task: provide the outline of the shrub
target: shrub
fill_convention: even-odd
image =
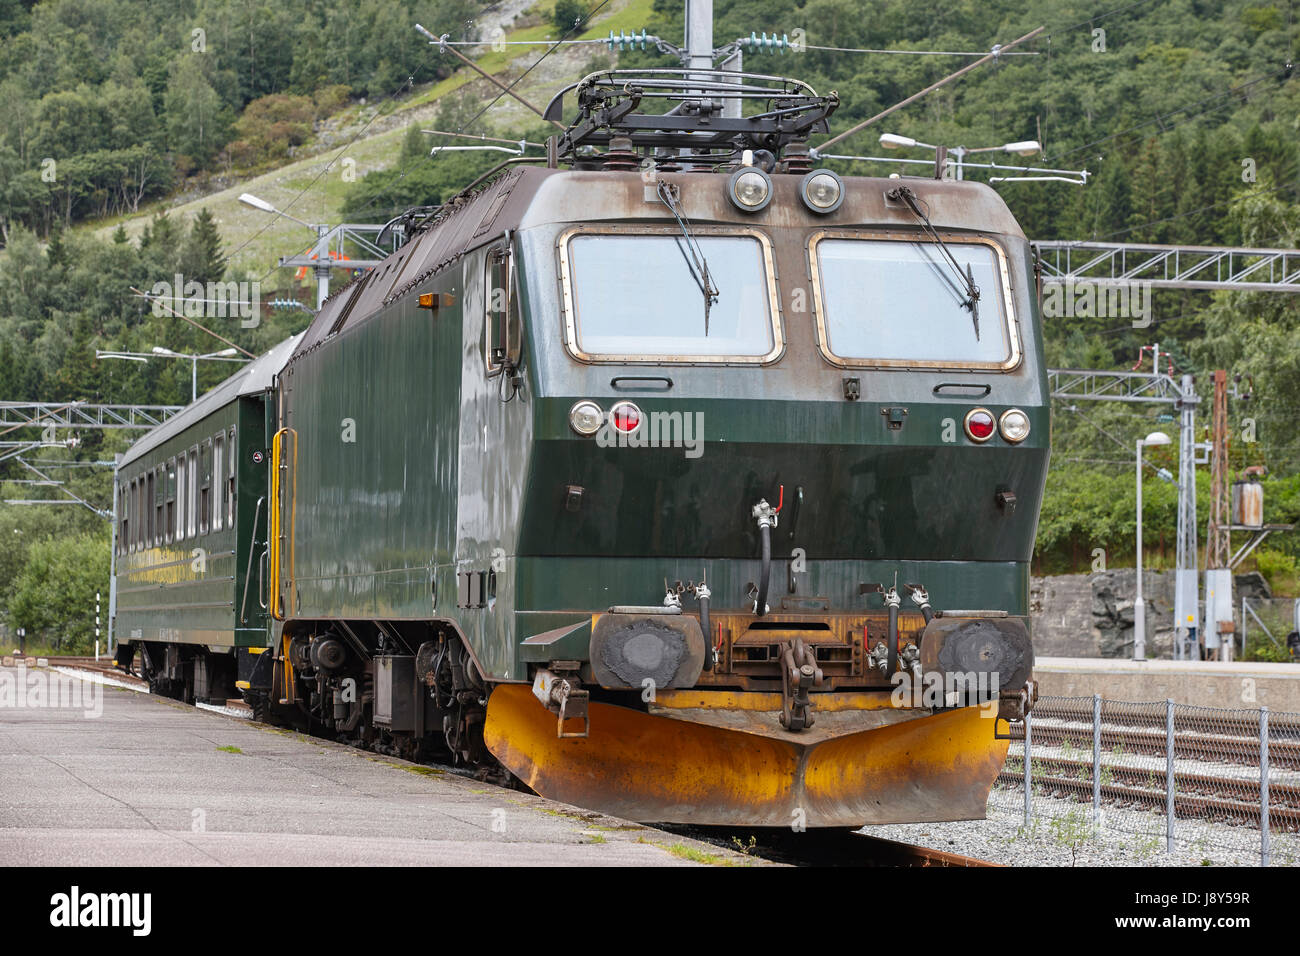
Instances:
[[[584,25],[587,18],[587,7],[579,0],[557,0],[552,16],[553,22],[560,30],[568,32],[577,22],[579,31]]]

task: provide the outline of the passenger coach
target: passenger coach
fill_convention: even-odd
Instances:
[[[266,647],[268,638],[264,588],[265,575],[267,418],[272,380],[292,350],[292,338],[251,363],[134,444],[117,465],[118,526],[115,537],[115,634],[120,646],[140,653],[140,667],[156,693],[188,700],[224,702],[237,695],[236,681],[251,668],[251,658]]]

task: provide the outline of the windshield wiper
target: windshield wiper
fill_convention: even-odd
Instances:
[[[887,193],[887,197],[896,201],[902,201],[921,222],[924,231],[939,247],[964,288],[966,297],[963,307],[971,311],[975,336],[979,342],[979,320],[978,303],[980,296],[980,291],[973,278],[973,273],[969,262],[964,271],[920,207],[916,196],[909,187],[901,186]]]
[[[687,249],[683,251],[683,256],[692,275],[704,298],[704,325],[706,338],[709,332],[709,321],[711,306],[719,299],[719,292],[713,285],[707,262],[690,229],[689,222],[681,211],[670,185],[663,181],[658,181],[656,188],[658,196],[673,214],[686,240]]]

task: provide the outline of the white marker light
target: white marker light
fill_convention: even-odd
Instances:
[[[589,436],[595,434],[600,428],[604,421],[604,414],[599,405],[589,400],[583,400],[574,404],[569,413],[569,419],[571,427],[578,435]]]
[[[999,429],[1004,440],[1013,444],[1023,441],[1028,435],[1030,431],[1030,423],[1028,417],[1023,411],[1013,408],[1003,413],[999,421]]]

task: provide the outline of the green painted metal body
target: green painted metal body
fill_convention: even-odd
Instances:
[[[268,620],[258,595],[259,559],[265,544],[267,514],[265,502],[266,464],[253,462],[254,451],[265,453],[265,396],[235,396],[213,408],[200,409],[200,414],[182,413],[190,421],[182,430],[144,452],[130,457],[118,468],[119,501],[129,496],[132,482],[168,465],[169,483],[176,484],[176,459],[197,447],[203,462],[203,447],[217,436],[223,437],[222,475],[214,474],[210,449],[204,474],[211,483],[227,480],[230,454],[235,454],[235,496],[233,526],[223,517],[221,528],[178,535],[164,530],[156,515],[147,542],[134,541],[134,523],[140,516],[128,514],[128,535],[132,540],[116,554],[116,637],[123,642],[150,641],[204,645],[214,648],[266,646]],[[152,507],[162,503],[165,516],[168,493],[156,479]]]
[[[280,423],[297,434],[280,509],[289,540],[280,569],[288,620],[445,621],[460,631],[491,680],[527,680],[529,663],[544,662],[524,639],[618,604],[659,604],[665,581],[707,578],[717,610],[746,607],[745,584],[758,580],[758,533],[749,511],[760,497],[774,503],[784,485],[785,507],[773,536],[773,597],[788,593],[786,563],[796,547],[807,555],[797,592],[827,598],[831,610],[862,611],[861,582],[921,582],[938,608],[996,608],[1026,614],[1029,564],[1047,468],[1050,426],[1039,316],[1028,244],[995,193],[973,183],[929,183],[926,199],[937,227],[993,238],[1005,252],[1022,357],[1012,370],[836,368],[819,354],[812,313],[796,309],[792,289],[809,285],[808,239],[824,226],[916,234],[906,215],[881,202],[887,180],[846,179],[850,201],[824,221],[798,205],[795,176],[779,176],[770,210],[746,217],[722,200],[723,177],[682,176],[682,204],[694,223],[756,227],[771,236],[785,350],[771,366],[579,363],[566,349],[556,242],[575,223],[627,228],[669,220],[666,208],[646,201],[639,175],[528,170],[504,178],[364,281],[330,299],[281,376]],[[568,410],[578,399],[636,401],[642,409],[703,415],[704,443],[697,459],[678,448],[605,448],[569,428]],[[485,266],[494,249],[513,248],[524,334],[519,394],[485,370]],[[962,417],[977,404],[996,413],[1021,407],[1033,422],[1026,442],[974,444],[962,433]],[[489,583],[486,607],[458,607],[458,573],[482,572]],[[568,660],[586,657],[581,628],[561,645]],[[652,295],[654,276],[628,276],[629,295]],[[417,295],[446,292],[449,304],[420,309]],[[860,381],[861,399],[846,400],[844,379]],[[889,428],[889,408],[907,409],[900,428]],[[669,384],[617,380],[629,376],[662,376]],[[1015,509],[998,505],[998,491],[1015,493]],[[905,316],[863,316],[863,321],[907,321]],[[568,490],[583,489],[575,510]]]

